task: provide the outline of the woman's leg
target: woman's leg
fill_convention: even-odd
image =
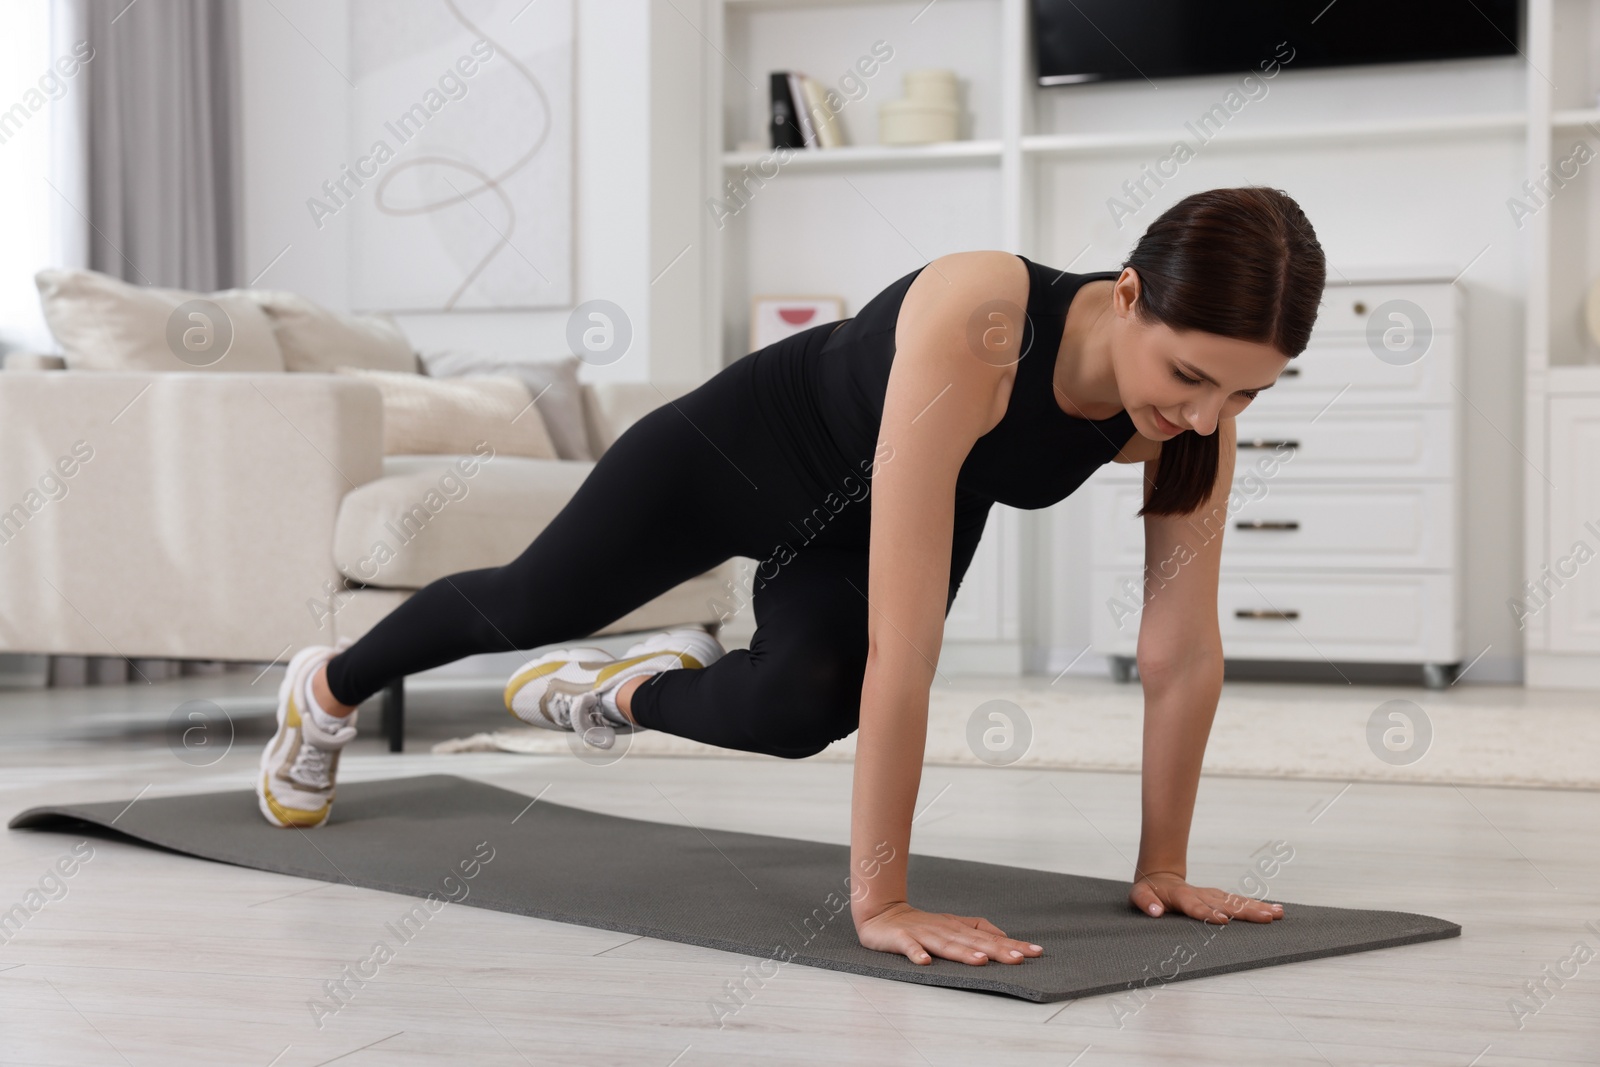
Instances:
[[[757,625],[748,650],[733,650],[703,670],[661,672],[637,684],[624,708],[637,724],[723,747],[793,758],[810,756],[857,729],[868,648],[868,553],[866,547],[803,545],[780,567],[757,567],[753,600]],[[952,544],[952,564],[945,611],[946,617],[973,559],[988,517],[988,508],[958,516]]]
[[[479,653],[526,649],[588,636],[669,589],[750,548],[761,497],[782,496],[781,480],[772,474],[770,451],[737,395],[738,379],[724,372],[682,398],[652,410],[627,429],[602,456],[566,506],[516,559],[502,566],[465,571],[440,578],[416,592],[356,642],[330,660],[315,692],[349,708],[382,689],[390,680]]]
[[[810,756],[856,729],[867,654],[867,551],[806,545],[764,582],[757,573],[753,602],[757,624],[749,648],[733,650],[703,669],[665,671],[649,678],[632,693],[630,715],[640,725],[722,747],[790,758]]]

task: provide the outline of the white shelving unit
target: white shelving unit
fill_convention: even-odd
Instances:
[[[1600,561],[1582,563],[1578,557],[1600,553],[1600,353],[1584,328],[1584,297],[1600,270],[1600,189],[1592,176],[1582,175],[1553,190],[1545,207],[1529,218],[1523,450],[1529,467],[1525,478],[1524,595],[1515,607],[1525,628],[1526,683],[1531,687],[1600,689]],[[1527,174],[1535,181],[1569,155],[1574,145],[1586,126],[1600,123],[1600,110],[1592,106],[1600,83],[1600,10],[1587,0],[1529,0]]]
[[[818,291],[817,277],[845,297],[847,316],[896,276],[950,250],[979,247],[1007,249],[1068,270],[1100,270],[1125,249],[1100,240],[1066,246],[1052,235],[1059,217],[1083,214],[1065,198],[1103,195],[1107,167],[1126,171],[1173,143],[1180,118],[1216,99],[1218,81],[1178,80],[1147,96],[1037,87],[1032,76],[1027,0],[953,0],[862,3],[854,0],[703,0],[695,30],[704,43],[692,75],[704,88],[700,163],[707,199],[738,207],[731,218],[702,211],[705,336],[721,340],[706,373],[746,353],[748,296],[755,292]],[[1530,0],[1526,59],[1387,68],[1382,84],[1360,71],[1314,75],[1329,91],[1303,95],[1220,131],[1204,150],[1215,158],[1259,158],[1263,149],[1315,153],[1411,152],[1425,146],[1513,153],[1525,142],[1528,176],[1552,156],[1552,136],[1600,121],[1595,102],[1596,15],[1585,0]],[[998,506],[950,617],[941,669],[1009,672],[1058,666],[1027,661],[1049,597],[1029,576],[1051,574],[1047,514]],[[1551,323],[1572,319],[1600,257],[1593,225],[1576,252],[1551,236],[1569,218],[1590,213],[1592,181],[1530,221],[1525,449],[1530,461],[1549,473],[1549,403],[1555,396],[1600,398],[1600,375],[1565,325],[1552,348]],[[896,51],[841,115],[854,143],[842,149],[794,151],[772,180],[772,151],[739,151],[739,143],[764,139],[768,71],[799,68],[831,86],[878,39]],[[963,82],[969,114],[957,142],[912,148],[875,145],[877,105],[900,94],[900,73],[921,66],[953,67]],[[1529,681],[1570,685],[1577,672],[1600,679],[1600,648],[1589,659],[1548,645],[1554,610],[1529,620]],[[1537,575],[1549,556],[1552,504],[1541,476],[1529,471],[1525,571]],[[1600,617],[1600,595],[1591,591],[1571,600]],[[1541,73],[1554,67],[1567,75],[1557,96]],[[1552,292],[1552,263],[1559,259],[1566,274]],[[737,186],[748,205],[727,199]],[[1349,264],[1330,263],[1330,278]]]
[[[1227,140],[1231,147],[1242,148],[1254,145],[1282,146],[1297,144],[1371,143],[1383,140],[1414,141],[1425,138],[1490,133],[1520,133],[1528,120],[1523,112],[1492,113],[1312,124],[1296,127],[1234,131]],[[1061,156],[1082,155],[1143,149],[1158,150],[1169,147],[1173,139],[1171,131],[1133,131],[1111,133],[1030,135],[1021,139],[1024,154]]]

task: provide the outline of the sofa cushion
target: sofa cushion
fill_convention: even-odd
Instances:
[[[585,383],[583,389],[587,424],[590,430],[591,448],[596,457],[603,455],[620,435],[646,414],[681,397],[696,388],[697,384],[681,381],[642,382],[629,380]]]
[[[595,465],[591,462],[521,457],[485,451],[457,456],[389,456],[384,459],[384,476],[344,495],[335,524],[334,557],[337,568],[351,579],[376,587],[417,589],[443,576],[464,570],[503,565],[518,556],[566,504]]]
[[[44,317],[61,349],[69,370],[134,371],[282,372],[286,366],[268,317],[245,291],[237,289],[208,293],[134,285],[97,271],[70,269],[46,269],[34,275]]]
[[[347,315],[334,312],[297,293],[273,290],[248,290],[248,294],[269,317],[288,372],[328,373],[340,365],[415,374],[419,369],[419,360],[409,340],[392,318],[386,315]]]
[[[420,359],[427,375],[444,378],[474,375],[506,375],[519,378],[537,400],[537,405],[557,450],[558,458],[585,460],[597,458],[590,445],[584,399],[578,372],[580,360],[571,354],[558,359],[539,361],[453,350],[420,353]]]
[[[383,396],[385,454],[463,454],[475,451],[484,442],[495,452],[532,458],[559,458],[537,407],[524,385],[516,378],[492,376],[437,380],[420,375],[337,366],[334,373],[376,383]]]

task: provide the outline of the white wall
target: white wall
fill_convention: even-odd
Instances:
[[[705,101],[702,29],[688,19],[701,17],[699,5],[678,0],[651,0],[651,70],[647,115],[653,139],[650,161],[650,207],[651,368],[657,380],[700,381],[718,369],[720,354],[711,340],[716,333],[707,299],[710,265],[701,231],[707,130],[701,119]]]
[[[350,214],[335,214],[318,230],[305,203],[349,158],[348,5],[342,0],[276,0],[271,4],[241,4],[245,241],[245,282],[261,287],[294,290],[338,310],[350,310]],[[650,378],[651,279],[667,260],[652,267],[650,217],[650,33],[649,0],[576,0],[575,13],[574,154],[574,239],[575,303],[602,297],[621,306],[632,320],[634,341],[628,355],[613,364],[581,367],[584,380]],[[550,359],[569,352],[564,333],[570,309],[396,315],[418,349],[459,348]],[[503,2],[483,22],[514,16],[520,4]]]

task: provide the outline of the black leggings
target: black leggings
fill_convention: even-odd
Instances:
[[[706,668],[668,670],[653,676],[635,691],[629,708],[639,725],[726,748],[793,758],[810,756],[856,729],[867,653],[869,495],[858,476],[826,507],[817,480],[796,464],[794,433],[772,417],[774,393],[756,394],[769,368],[755,362],[764,349],[741,358],[692,391],[649,412],[615,439],[565,506],[517,558],[502,566],[458,572],[424,586],[329,663],[327,681],[336,700],[356,705],[396,678],[475,654],[529,649],[587,638],[653,598],[737,555],[761,561],[746,586],[730,586],[707,607],[707,619],[754,609],[756,624],[749,649],[733,650]],[[981,523],[957,535],[946,614],[981,533]]]

